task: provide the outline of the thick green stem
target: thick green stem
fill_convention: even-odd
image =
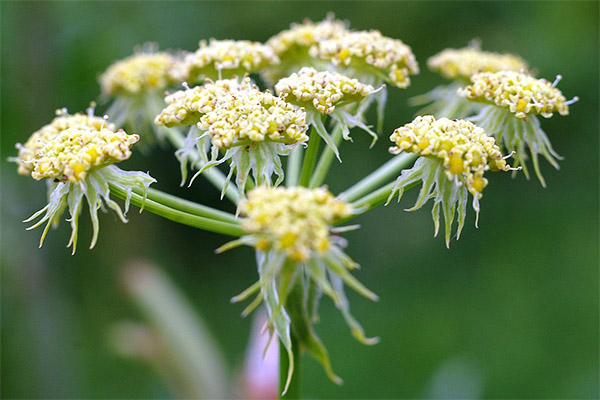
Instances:
[[[329,171],[332,162],[335,156],[335,154],[331,148],[326,147],[322,152],[314,172],[311,178],[309,185],[310,188],[314,188],[318,187],[322,185]],[[342,138],[342,129],[340,125],[336,124],[332,133],[332,138],[334,143],[336,147],[339,148]]]
[[[404,153],[394,157],[388,161],[376,170],[351,187],[340,194],[339,196],[343,201],[352,202],[366,195],[389,180],[399,176],[400,172],[414,162],[417,157],[413,154],[408,153]]]
[[[302,167],[298,184],[301,186],[308,187],[310,180],[316,161],[319,146],[321,139],[314,128],[310,135],[309,143],[302,165]]]
[[[213,232],[227,235],[237,237],[243,236],[245,233],[238,223],[234,223],[222,221],[191,214],[172,208],[153,200],[147,199],[144,202],[144,197],[137,193],[131,193],[131,203],[141,208],[142,207],[150,212],[175,222],[201,229]],[[127,195],[126,191],[109,183],[111,193],[119,198],[126,199]]]
[[[300,145],[292,150],[287,160],[286,180],[285,183],[287,187],[292,187],[298,185],[300,170],[304,148]]]
[[[281,395],[285,387],[288,372],[289,362],[288,356],[284,346],[279,342],[280,347],[279,354],[280,360],[279,389],[280,399],[301,399],[301,367],[300,348],[300,344],[295,337],[293,333],[291,336],[292,346],[292,351],[294,359],[294,372],[288,389],[285,395]]]
[[[356,209],[358,212],[343,220],[336,223],[336,225],[340,223],[345,222],[366,212],[378,206],[387,202],[397,182],[393,181],[378,189],[351,203],[352,207]],[[419,184],[422,181],[419,181],[403,187],[405,191]]]
[[[202,174],[208,181],[220,191],[222,190],[226,183],[226,176],[219,170],[215,167],[205,170]],[[179,149],[183,147],[185,139],[183,134],[177,128],[166,129],[166,136],[167,138],[175,148]],[[235,183],[229,182],[227,189],[224,196],[237,205],[239,202],[239,196]]]

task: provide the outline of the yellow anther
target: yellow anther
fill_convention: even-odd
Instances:
[[[454,154],[450,157],[449,164],[449,169],[452,174],[456,175],[462,173],[464,168],[464,162],[460,156],[456,154]]]

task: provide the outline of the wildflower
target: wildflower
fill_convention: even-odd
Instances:
[[[131,155],[131,146],[139,140],[139,135],[128,135],[122,129],[116,130],[114,124],[108,123],[102,118],[93,116],[93,108],[88,108],[88,114],[79,114],[69,115],[65,109],[57,111],[57,117],[49,124],[34,133],[24,145],[18,144],[19,156],[10,159],[18,164],[18,172],[23,175],[29,175],[36,180],[46,179],[49,186],[49,204],[23,222],[30,222],[42,216],[40,220],[27,229],[33,229],[47,222],[40,241],[40,248],[51,224],[56,225],[60,216],[68,205],[72,232],[68,246],[72,246],[75,254],[78,235],[78,221],[83,198],[87,199],[93,227],[93,235],[90,248],[94,247],[99,233],[98,209],[105,205],[114,210],[123,222],[127,222],[125,215],[129,206],[129,197],[134,188],[138,188],[146,192],[149,185],[156,181],[146,173],[123,171],[112,164],[128,159]],[[118,204],[109,197],[110,192],[109,184],[125,190],[128,194],[124,212]]]
[[[197,51],[185,55],[182,60],[176,63],[171,72],[181,81],[192,83],[200,82],[208,78],[213,80],[230,78],[234,76],[242,76],[247,73],[255,72],[270,65],[278,64],[279,60],[271,48],[260,43],[242,40],[237,41],[231,40],[219,40],[211,39],[208,43],[204,40],[200,41],[199,47]]]
[[[363,329],[350,313],[348,302],[343,289],[344,282],[362,295],[375,301],[378,297],[366,288],[349,273],[359,266],[342,250],[346,244],[344,240],[335,234],[345,228],[332,228],[333,224],[351,215],[353,211],[351,206],[336,198],[325,188],[308,189],[303,187],[275,188],[260,186],[248,192],[248,197],[239,204],[240,214],[245,217],[242,221],[242,228],[247,232],[246,236],[222,246],[217,252],[224,251],[240,245],[249,245],[256,249],[260,280],[231,301],[242,301],[257,292],[257,297],[244,311],[244,315],[249,314],[264,300],[268,311],[270,328],[277,333],[291,358],[290,325],[296,329],[295,333],[303,346],[321,362],[332,380],[340,382],[339,378],[332,372],[326,351],[311,327],[316,305],[308,302],[308,292],[317,299],[323,293],[330,297],[339,308],[356,338],[366,344],[376,343],[377,339],[366,338]],[[290,295],[299,283],[304,285],[305,290],[299,294],[300,300]],[[292,361],[288,373],[288,384],[293,367]],[[290,304],[294,300],[300,303]]]
[[[473,201],[472,206],[477,215],[476,227],[480,208],[479,203],[483,190],[489,182],[483,176],[485,171],[507,171],[511,169],[507,164],[493,138],[486,135],[484,130],[468,121],[443,118],[437,120],[432,116],[418,116],[410,123],[396,129],[390,138],[396,145],[390,148],[392,155],[407,151],[421,156],[411,169],[403,171],[391,193],[388,203],[397,192],[400,200],[405,187],[422,181],[422,187],[416,203],[409,211],[413,211],[422,207],[430,197],[434,199],[432,214],[436,237],[439,230],[439,211],[441,206],[444,215],[446,244],[448,247],[456,209],[458,211],[458,219],[457,240],[464,226],[468,193],[472,193]]]
[[[272,85],[282,78],[288,76],[304,67],[310,66],[320,70],[327,69],[327,62],[310,56],[309,49],[313,46],[324,40],[330,39],[340,34],[348,31],[348,25],[346,22],[335,20],[333,14],[329,14],[323,21],[317,22],[306,20],[301,24],[292,24],[289,30],[285,30],[270,38],[266,43],[275,53],[280,58],[280,63],[269,65],[261,71],[261,76],[267,82]]]
[[[411,105],[431,104],[418,112],[420,114],[432,114],[438,117],[459,118],[464,118],[478,112],[481,107],[476,103],[468,101],[464,97],[458,96],[457,92],[472,75],[481,72],[516,71],[527,69],[527,63],[518,56],[511,54],[504,54],[482,51],[478,41],[472,41],[468,47],[457,49],[446,49],[428,59],[427,64],[429,69],[452,81],[450,84],[438,86],[429,92],[411,99]]]
[[[156,44],[148,43],[133,55],[111,65],[99,78],[103,98],[114,99],[107,112],[111,117],[112,122],[120,127],[124,126],[137,132],[152,131],[160,140],[164,137],[165,131],[152,123],[154,117],[164,107],[163,94],[166,88],[176,83],[176,79],[171,75],[170,70],[174,64],[175,58],[167,52],[158,52]]]
[[[528,157],[525,147],[527,144],[535,172],[541,184],[545,187],[545,183],[539,168],[538,155],[541,154],[553,166],[558,169],[558,164],[556,160],[561,158],[553,149],[547,136],[540,126],[538,115],[549,119],[556,111],[561,115],[567,115],[569,111],[569,105],[577,101],[577,97],[567,101],[560,90],[555,87],[562,77],[558,75],[554,83],[517,72],[506,71],[493,73],[487,72],[476,74],[471,77],[471,85],[459,90],[458,94],[472,101],[488,104],[481,109],[480,113],[469,119],[481,126],[509,151],[514,152],[517,166],[522,166],[526,177],[529,177],[525,162]]]
[[[375,29],[370,31],[344,32],[329,39],[323,40],[311,47],[309,52],[311,56],[331,62],[340,73],[358,79],[362,82],[375,86],[380,86],[384,83],[388,83],[399,88],[407,88],[410,84],[409,74],[419,74],[419,67],[411,48],[398,39],[387,38]],[[378,123],[378,131],[382,128],[384,110],[387,99],[387,92],[385,87],[372,99],[377,103]]]
[[[236,171],[236,182],[241,195],[244,192],[248,176],[251,170],[256,183],[270,185],[273,173],[278,176],[275,186],[281,183],[284,175],[279,156],[288,154],[293,147],[308,141],[306,119],[306,115],[303,109],[295,109],[293,105],[268,92],[262,92],[247,78],[242,85],[235,79],[210,82],[201,87],[189,88],[175,93],[165,98],[168,105],[154,121],[158,124],[167,126],[182,125],[192,125],[184,147],[177,153],[183,169],[188,161],[192,161],[192,166],[198,163],[201,168],[192,180],[203,171],[226,161],[230,161],[230,170],[227,181],[231,179],[233,172]],[[225,153],[219,159],[220,151]]]
[[[357,126],[369,133],[373,138],[373,144],[378,136],[367,126],[363,123],[362,118],[364,107],[359,109],[354,115],[345,109],[350,104],[364,103],[363,100],[377,91],[371,86],[361,83],[356,79],[352,79],[335,72],[318,72],[312,68],[302,68],[299,72],[280,80],[275,86],[276,93],[285,96],[286,100],[306,110],[307,120],[316,130],[339,158],[338,151],[334,140],[327,131],[322,120],[323,115],[330,115],[341,126],[344,139],[350,140],[349,129]]]

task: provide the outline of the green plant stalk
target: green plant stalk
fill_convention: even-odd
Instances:
[[[315,188],[321,186],[325,180],[330,168],[332,162],[336,154],[327,146],[322,152],[314,172],[312,176],[309,184],[309,188]],[[332,136],[335,146],[339,148],[342,140],[342,130],[340,125],[336,124],[332,132]]]
[[[226,183],[226,176],[221,171],[214,167],[205,170],[202,174],[208,181],[220,191],[222,190]],[[177,128],[168,128],[166,135],[167,138],[175,148],[179,149],[184,146],[184,136]],[[230,182],[225,192],[225,197],[227,198],[236,205],[239,203],[240,198],[236,187],[234,183]]]
[[[387,202],[396,184],[395,180],[378,189],[351,203],[352,207],[356,209],[358,212],[338,223],[347,221],[364,213],[378,206]],[[421,183],[421,181],[419,181],[403,187],[405,191]]]
[[[144,197],[136,193],[131,193],[131,203],[141,208],[175,222],[201,229],[230,236],[239,237],[245,234],[239,224],[222,221],[190,214],[167,206],[154,200],[146,199],[144,202]],[[112,194],[124,200],[127,198],[127,192],[111,184],[109,184],[110,188]]]
[[[157,202],[173,209],[194,215],[221,221],[237,224],[240,221],[233,214],[219,210],[197,203],[174,196],[155,189],[148,188],[147,199]],[[143,190],[135,188],[133,192],[139,195],[143,196]]]
[[[280,348],[279,352],[280,362],[279,387],[279,399],[301,399],[301,369],[300,344],[292,333],[291,338],[292,342],[292,351],[294,359],[294,370],[290,384],[287,391],[284,396],[281,394],[284,390],[287,377],[289,362],[287,353],[281,343],[279,343]]]
[[[353,202],[365,196],[384,183],[399,176],[400,172],[414,162],[417,157],[413,154],[409,153],[404,153],[394,157],[385,163],[380,167],[358,182],[340,194],[338,197],[347,202]]]
[[[298,185],[308,187],[311,177],[316,161],[319,146],[321,139],[315,129],[313,128],[310,134],[310,138],[303,162],[299,180]]]
[[[287,187],[292,187],[298,185],[300,170],[302,159],[304,149],[302,145],[298,145],[297,147],[293,149],[288,157],[287,162],[286,175],[286,179],[285,183]]]

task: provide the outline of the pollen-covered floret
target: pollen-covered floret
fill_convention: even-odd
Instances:
[[[16,159],[19,166],[18,173],[23,174],[29,174],[36,180],[50,178],[63,182],[68,181],[74,183],[82,181],[91,169],[124,160],[131,156],[130,147],[139,140],[139,135],[128,135],[122,130],[116,130],[112,124],[107,124],[102,118],[81,114],[69,115],[63,109],[58,116],[48,125],[43,127],[32,135],[25,145],[19,145],[19,155]]]
[[[103,94],[110,96],[123,94],[133,96],[156,90],[162,90],[175,82],[174,77],[169,72],[174,62],[174,57],[167,52],[145,53],[141,52],[116,62],[109,67],[99,78]]]
[[[250,233],[258,236],[256,247],[263,251],[272,248],[285,252],[287,256],[297,261],[304,261],[311,257],[312,252],[322,255],[330,249],[330,226],[335,222],[352,214],[352,207],[336,198],[326,188],[309,189],[301,187],[276,188],[259,187],[247,193],[248,198],[239,204],[241,214],[247,217],[242,223],[243,229]]]
[[[404,88],[410,85],[409,75],[418,73],[419,69],[414,55],[410,47],[405,44],[400,40],[386,37],[376,30],[369,31],[344,32],[330,39],[321,41],[310,49],[311,56],[331,61],[334,65],[352,68],[359,72],[364,69],[373,68],[387,81],[398,87]]]
[[[450,79],[458,79],[467,80],[474,74],[484,72],[513,71],[520,71],[527,68],[527,63],[521,58],[512,54],[502,54],[484,51],[473,47],[466,47],[459,49],[446,49],[428,59],[427,64],[430,70],[437,72],[444,77]]]
[[[329,39],[348,31],[347,23],[337,20],[331,17],[319,22],[313,22],[307,19],[301,24],[293,23],[289,30],[285,30],[270,38],[265,44],[272,48],[279,57],[285,53],[292,50],[297,47],[302,47],[307,48],[323,40]]]
[[[480,102],[489,103],[508,108],[517,118],[526,118],[528,114],[538,114],[549,119],[555,111],[562,115],[569,115],[569,104],[577,100],[567,101],[560,90],[555,87],[560,77],[553,83],[543,79],[537,79],[523,73],[508,71],[502,71],[493,73],[487,72],[476,74],[471,77],[472,84],[458,91],[459,95],[464,96],[471,100]]]
[[[208,43],[204,40],[200,41],[200,48],[196,51],[187,55],[173,67],[172,72],[180,81],[198,82],[205,78],[216,79],[230,77],[235,74],[242,75],[247,72],[255,72],[266,66],[279,63],[279,60],[271,48],[258,42],[254,42],[242,40],[219,40],[211,39]]]
[[[410,123],[396,129],[390,138],[397,145],[390,148],[390,153],[397,154],[404,151],[427,157],[433,157],[441,159],[446,170],[446,174],[450,180],[459,175],[464,177],[469,192],[475,197],[479,197],[488,181],[483,176],[484,172],[489,169],[493,171],[507,171],[509,167],[503,158],[499,148],[495,143],[495,139],[486,135],[484,130],[467,121],[444,118],[437,120],[432,116],[419,116]]]
[[[155,124],[170,127],[180,125],[193,125],[200,121],[200,117],[214,109],[219,99],[228,94],[245,90],[249,86],[240,84],[237,79],[227,79],[214,82],[209,82],[204,85],[178,91],[165,97],[165,101],[167,105],[155,119]]]
[[[345,103],[359,101],[374,92],[374,88],[370,85],[363,84],[356,79],[352,79],[335,72],[318,72],[314,69],[304,67],[299,72],[293,74],[287,78],[281,79],[275,86],[275,91],[280,95],[287,96],[286,100],[301,106],[314,107],[319,113],[326,114],[332,113],[337,103]]]

